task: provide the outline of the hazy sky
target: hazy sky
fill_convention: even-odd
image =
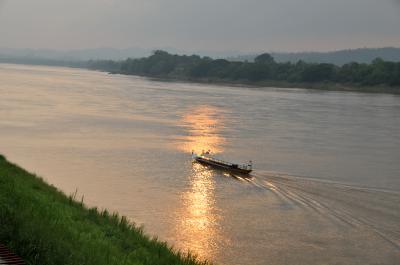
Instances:
[[[150,48],[171,47],[188,51],[204,50],[223,51],[289,51],[312,50],[333,50],[347,48],[365,47],[400,46],[400,0],[180,0],[5,0],[0,0],[0,47],[29,48],[74,49],[102,47],[114,47],[118,48],[139,47]]]

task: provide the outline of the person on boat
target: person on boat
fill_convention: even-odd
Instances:
[[[248,169],[250,169],[251,171],[252,167],[252,160],[250,160],[248,164]]]

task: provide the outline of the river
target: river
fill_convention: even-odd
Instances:
[[[267,264],[397,264],[400,259],[400,97],[395,95],[292,89],[237,87],[162,81],[132,76],[113,75],[89,70],[53,67],[0,64],[0,152],[10,160],[35,173],[68,194],[74,193],[88,205],[117,211],[143,227],[147,233],[157,236],[182,251],[190,250],[200,257],[222,265]],[[190,152],[210,149],[217,156],[226,160],[244,162],[253,160],[254,172],[249,180],[191,162]]]

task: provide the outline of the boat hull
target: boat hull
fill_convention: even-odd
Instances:
[[[235,168],[231,166],[224,164],[208,159],[203,158],[198,156],[194,158],[195,161],[205,165],[209,165],[210,166],[228,171],[233,173],[246,175],[251,174],[249,173],[253,171],[251,169]]]

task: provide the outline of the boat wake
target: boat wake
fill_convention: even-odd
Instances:
[[[253,178],[247,180],[255,187],[273,192],[282,203],[317,215],[321,218],[327,220],[337,226],[345,226],[348,228],[368,231],[374,233],[400,252],[400,193],[392,191],[353,186],[345,184],[287,175],[274,172],[260,172],[262,173],[253,174]]]

